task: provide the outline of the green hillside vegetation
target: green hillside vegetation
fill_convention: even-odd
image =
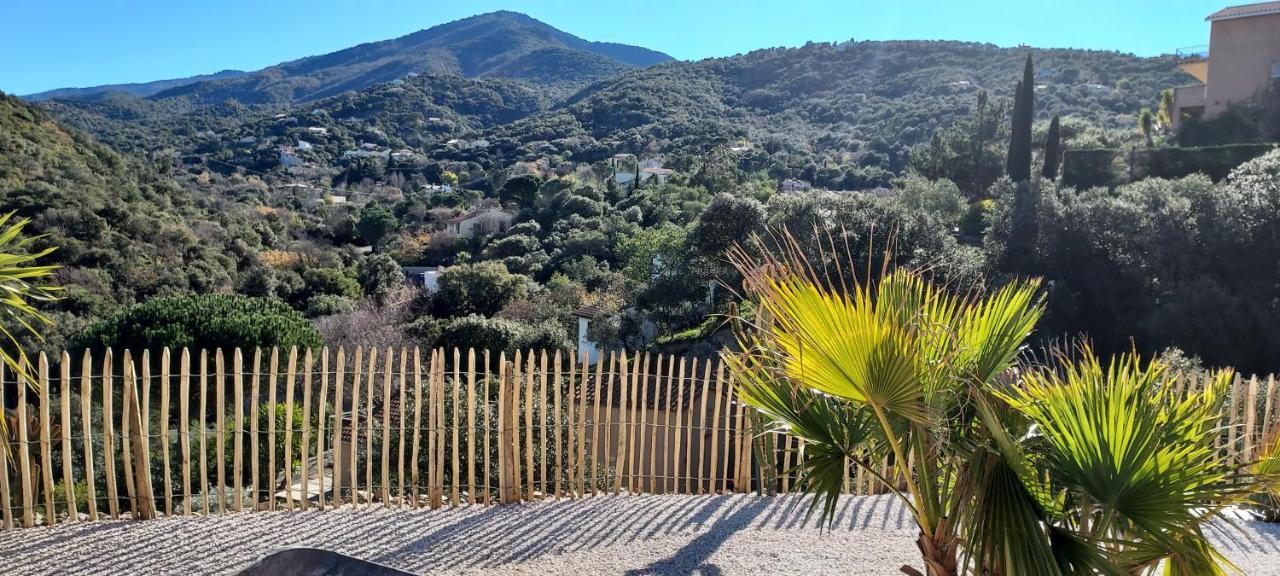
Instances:
[[[0,210],[31,218],[30,232],[42,235],[37,245],[58,247],[50,261],[63,266],[57,273],[58,282],[67,286],[64,299],[56,304],[57,331],[74,334],[84,319],[104,315],[119,305],[167,293],[229,291],[242,261],[262,242],[249,223],[233,211],[211,211],[217,199],[197,197],[143,163],[125,158],[78,132],[62,129],[42,112],[6,95],[0,98]]]
[[[249,107],[232,100],[209,106],[201,107],[178,101],[153,101],[114,91],[89,100],[52,100],[40,102],[39,106],[64,125],[87,133],[118,151],[137,156],[145,156],[155,151],[171,150],[189,147],[196,134],[210,130],[223,131],[235,129],[248,120],[265,115],[266,111]]]
[[[762,50],[734,57],[656,66],[599,82],[568,99],[554,110],[484,132],[491,146],[452,157],[498,164],[550,154],[566,160],[592,162],[618,151],[676,153],[694,157],[719,144],[751,143],[751,148],[741,156],[744,169],[797,174],[825,187],[853,189],[885,184],[881,170],[899,174],[906,165],[909,147],[923,142],[972,112],[979,91],[986,91],[994,101],[1008,101],[1027,50],[972,43],[911,41],[907,42],[857,42]],[[1127,135],[1136,122],[1135,110],[1158,99],[1159,91],[1179,81],[1178,72],[1167,58],[1144,59],[1112,52],[1037,49],[1035,78],[1038,122],[1057,114],[1091,125],[1105,140],[1117,128]]]
[[[55,282],[65,287],[60,300],[46,307],[56,322],[41,347],[55,351],[92,322],[108,316],[127,305],[169,295],[241,292],[254,296],[285,297],[302,309],[310,297],[321,294],[351,295],[339,278],[356,275],[344,267],[356,261],[350,253],[327,247],[316,248],[283,289],[275,279],[265,290],[255,275],[274,251],[309,239],[307,222],[261,205],[265,184],[238,176],[203,184],[186,174],[175,174],[166,162],[148,163],[121,155],[77,131],[61,127],[40,110],[13,97],[0,95],[0,210],[32,219],[27,232],[38,236],[30,250],[56,246],[57,250],[41,262],[59,265]],[[336,270],[339,280],[304,274],[307,264]]]
[[[505,62],[503,66],[530,70],[523,83],[506,80],[466,81],[455,71],[428,73],[301,105],[291,110],[226,93],[211,111],[189,99],[164,96],[134,103],[124,96],[97,102],[56,102],[45,104],[59,117],[115,146],[138,152],[168,149],[214,153],[217,159],[261,169],[249,150],[236,150],[236,139],[259,134],[281,110],[307,124],[351,135],[336,143],[374,142],[413,148],[435,159],[473,163],[485,171],[503,169],[518,161],[546,161],[553,165],[600,161],[617,152],[668,153],[673,166],[691,172],[705,152],[718,145],[735,147],[744,171],[766,170],[773,178],[798,177],[834,190],[884,187],[907,168],[911,148],[972,115],[983,91],[995,107],[1011,100],[1013,91],[1008,81],[1019,73],[1026,50],[971,43],[909,41],[887,42],[814,43],[803,47],[761,50],[739,56],[693,62],[671,62],[629,72],[604,74],[604,79],[575,92],[545,77],[548,70],[581,69],[580,54],[560,48]],[[1111,145],[1134,138],[1138,109],[1157,101],[1161,90],[1181,80],[1169,60],[1081,50],[1033,50],[1038,60],[1034,78],[1038,126],[1057,114],[1069,119],[1068,139],[1074,147]],[[457,147],[444,144],[455,138],[487,142],[487,146]],[[328,112],[331,118],[305,117],[316,109]],[[317,159],[332,164],[334,149]]]
[[[322,127],[351,146],[356,142],[369,142],[396,148],[407,147],[418,148],[440,144],[462,133],[509,123],[550,107],[552,100],[545,89],[519,81],[493,79],[471,80],[455,76],[428,75],[412,78],[402,83],[387,83],[361,92],[342,95],[316,103],[308,112],[297,115],[299,125]],[[282,123],[272,117],[245,124],[244,129],[225,132],[224,140],[253,135],[267,138]],[[299,136],[322,146],[332,140],[300,132]]]

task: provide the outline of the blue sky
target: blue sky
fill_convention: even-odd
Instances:
[[[0,40],[0,91],[22,94],[60,87],[159,80],[230,69],[254,70],[294,58],[324,53],[364,42],[387,39],[471,15],[502,9],[520,11],[585,39],[642,45],[684,59],[726,56],[772,46],[796,46],[810,40],[947,39],[990,42],[1004,46],[1068,47],[1125,51],[1147,56],[1168,53],[1179,47],[1208,43],[1208,26],[1203,17],[1233,0],[614,0],[366,0],[362,2],[329,0],[226,0],[203,2],[184,0],[5,0]]]

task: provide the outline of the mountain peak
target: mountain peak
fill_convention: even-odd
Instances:
[[[614,43],[589,41],[558,29],[525,14],[511,11],[496,11],[468,17],[388,40],[363,44],[342,50],[283,63],[237,78],[183,85],[152,95],[153,99],[182,98],[200,106],[233,98],[247,104],[286,104],[315,100],[416,74],[452,74],[473,78],[511,78],[540,83],[581,85],[631,69],[674,60],[667,54],[639,47]]]
[[[482,13],[471,18],[510,18],[522,21],[546,24],[528,15],[521,12],[508,10],[497,10],[492,12]]]

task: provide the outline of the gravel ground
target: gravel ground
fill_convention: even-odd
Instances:
[[[896,575],[898,565],[918,562],[909,514],[889,496],[843,498],[834,529],[824,531],[804,519],[809,500],[797,497],[711,496],[604,496],[574,501],[563,500],[523,505],[432,510],[373,509],[231,514],[221,516],[70,524],[0,533],[0,574],[199,574],[234,573],[265,554],[282,547],[303,546],[326,548],[416,573],[493,575],[530,574],[649,575],[821,574]],[[1220,548],[1248,574],[1280,574],[1280,526],[1241,521],[1242,530],[1214,535]]]

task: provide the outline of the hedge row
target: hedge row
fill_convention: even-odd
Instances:
[[[1062,184],[1080,189],[1102,186],[1115,186],[1131,181],[1150,177],[1174,179],[1202,172],[1215,181],[1223,180],[1235,167],[1275,149],[1276,145],[1252,143],[1189,148],[1168,147],[1134,150],[1110,149],[1092,149],[1068,150],[1063,155]]]

